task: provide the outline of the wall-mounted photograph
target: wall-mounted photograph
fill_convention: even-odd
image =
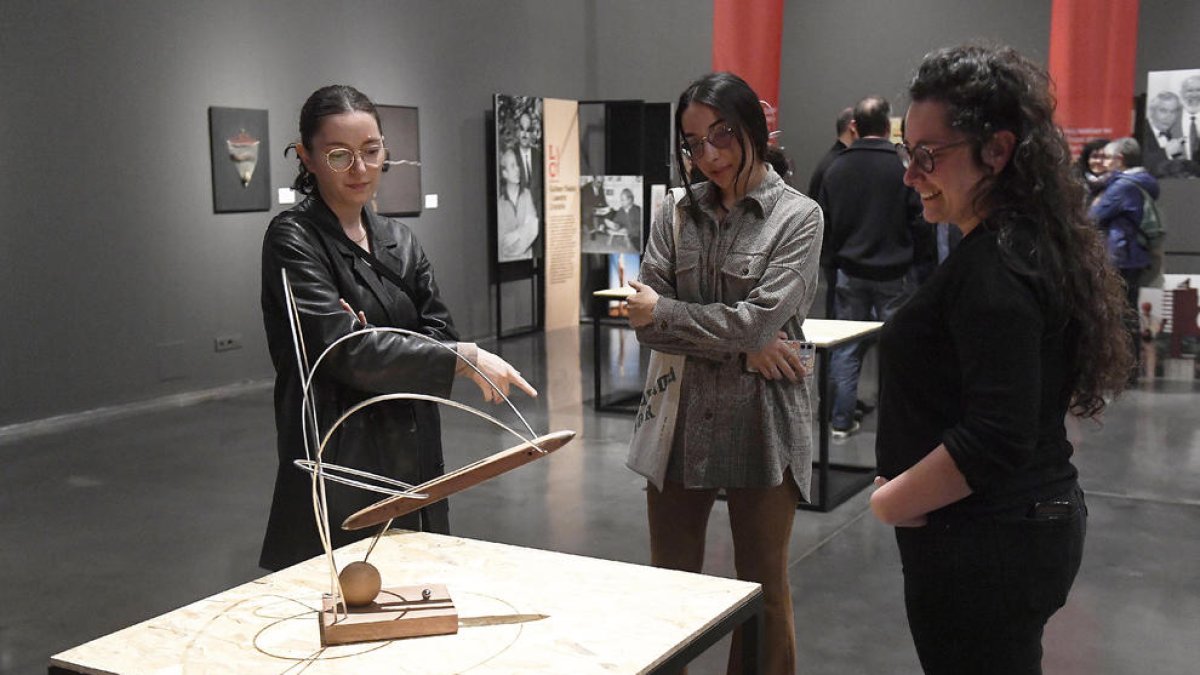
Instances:
[[[583,253],[641,253],[642,248],[643,198],[643,178],[639,176],[580,176],[581,189],[580,198],[582,222],[581,228],[581,249]]]
[[[1165,71],[1152,71],[1148,73],[1146,104],[1146,121],[1141,140],[1144,166],[1158,178],[1187,178],[1200,176],[1200,68]]]
[[[503,263],[540,257],[539,237],[544,197],[542,120],[542,98],[496,94],[494,99],[497,177],[497,260]]]
[[[410,106],[376,105],[381,121],[381,130],[384,136],[388,154],[376,193],[375,206],[378,213],[390,216],[412,216],[419,215],[423,206],[423,198],[421,190],[421,171],[418,114],[418,107]]]
[[[270,152],[267,110],[214,107],[209,107],[209,118],[213,203],[214,213],[265,211],[270,209]]]

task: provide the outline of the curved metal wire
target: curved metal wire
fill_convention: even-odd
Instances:
[[[430,343],[451,353],[460,358],[456,349],[432,337],[405,329],[390,327],[368,327],[354,331],[339,338],[326,347],[314,362],[304,385],[303,399],[305,403],[310,399],[310,392],[315,375],[324,359],[335,347],[352,338],[373,333],[392,333],[414,337]],[[530,438],[517,437],[527,442],[538,436],[532,427],[512,402],[488,376],[474,364],[464,360],[463,362],[483,378],[504,401],[525,427],[529,434]],[[445,399],[436,399],[437,401],[447,403],[465,410],[474,410]],[[505,429],[511,431],[508,427],[489,416],[484,415],[485,418],[498,424]],[[357,410],[362,406],[356,406],[350,410]]]
[[[286,271],[281,269],[282,281],[298,368],[303,388],[301,406],[301,428],[307,460],[294,460],[294,465],[312,475],[314,514],[317,518],[318,531],[329,566],[331,581],[331,596],[345,598],[333,554],[325,486],[327,480],[380,493],[424,500],[428,495],[412,492],[416,487],[400,481],[368,472],[338,465],[326,465],[321,460],[324,450],[332,435],[348,418],[365,408],[384,401],[401,399],[422,400],[451,406],[478,416],[505,430],[543,453],[547,452],[532,442],[537,436],[532,427],[508,397],[474,362],[462,361],[473,370],[500,396],[529,432],[528,438],[489,414],[452,400],[430,395],[410,393],[383,394],[359,402],[343,413],[319,441],[315,436],[319,431],[313,389],[316,373],[324,359],[335,347],[352,338],[374,333],[391,333],[409,336],[431,343],[454,354],[460,360],[457,349],[429,336],[404,329],[389,327],[366,327],[352,331],[329,344],[309,367],[307,351],[304,344],[298,307]],[[405,488],[398,491],[341,476],[339,472]],[[374,538],[367,552],[368,557],[379,539],[391,524],[389,519]],[[315,457],[311,447],[315,440],[317,447]],[[334,602],[335,611],[345,603]]]
[[[393,496],[404,495],[414,498],[423,499],[429,496],[422,493],[411,492],[417,487],[407,483],[350,467],[321,462],[324,479],[374,492]],[[316,471],[317,462],[301,459],[293,460],[293,465],[311,475]],[[393,485],[403,489],[395,490],[378,485],[356,480],[347,476],[353,475],[368,478]],[[348,475],[339,475],[339,472]]]

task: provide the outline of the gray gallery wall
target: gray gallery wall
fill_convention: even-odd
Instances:
[[[271,0],[256,2],[163,3],[152,0],[6,0],[0,4],[0,124],[7,160],[0,169],[0,425],[271,376],[258,308],[260,240],[271,213],[212,214],[207,128],[209,105],[269,109],[273,188],[290,184],[293,168],[280,151],[293,138],[299,104],[317,86],[339,81],[358,85],[379,103],[420,106],[424,193],[438,193],[441,207],[409,220],[433,261],[446,299],[466,337],[490,335],[494,317],[488,280],[484,120],[494,91],[568,98],[671,101],[687,82],[710,67],[712,0]],[[780,122],[800,186],[830,142],[835,111],[870,92],[897,99],[921,55],[937,46],[981,36],[1003,40],[1044,61],[1049,36],[1049,0],[844,0],[838,3],[788,0],[785,13]],[[1181,26],[1198,25],[1200,3],[1143,2],[1138,68],[1136,88],[1144,90],[1146,70],[1185,67],[1200,63],[1197,47]],[[1200,180],[1171,187],[1163,205],[1173,225],[1200,208]],[[240,334],[244,348],[215,354],[214,336]]]
[[[0,123],[7,161],[0,164],[0,322],[0,425],[271,376],[258,306],[261,233],[273,212],[215,215],[212,211],[207,123],[209,105],[269,109],[272,188],[289,185],[295,168],[280,153],[294,137],[299,106],[313,89],[332,82],[353,83],[380,103],[419,105],[424,192],[440,194],[440,207],[410,220],[439,273],[440,285],[464,335],[485,336],[491,324],[487,289],[485,119],[493,91],[585,98],[585,3],[550,0],[476,2],[467,0],[206,2],[5,0],[0,6],[0,61],[3,71]],[[213,338],[239,333],[244,348],[216,354]]]
[[[780,127],[783,132],[782,142],[793,159],[797,186],[805,190],[813,167],[834,141],[834,121],[839,111],[867,95],[880,94],[892,102],[895,115],[903,114],[905,87],[923,55],[937,48],[974,39],[989,39],[1009,44],[1044,64],[1049,49],[1050,0],[1015,0],[958,2],[951,0],[844,0],[837,2],[790,2],[786,4],[781,76]]]

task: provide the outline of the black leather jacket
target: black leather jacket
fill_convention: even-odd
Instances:
[[[355,255],[333,212],[315,195],[271,220],[263,241],[261,303],[270,354],[277,374],[274,395],[279,463],[269,521],[259,564],[276,571],[322,553],[313,516],[310,476],[293,465],[293,460],[305,457],[301,425],[302,388],[284,298],[281,271],[286,269],[298,308],[309,367],[327,346],[354,329],[352,317],[339,305],[340,297],[365,314],[370,325],[398,327],[431,336],[453,347],[458,338],[447,308],[441,302],[430,264],[412,232],[399,221],[363,211],[374,257],[401,276],[409,289],[400,288]],[[453,352],[414,337],[378,333],[345,342],[325,357],[313,380],[320,438],[350,406],[374,395],[402,392],[449,396],[457,360]],[[373,405],[348,418],[325,446],[323,461],[353,467],[415,484],[443,474],[439,416],[435,403],[400,400]],[[346,516],[384,497],[377,493],[327,482],[329,517],[334,548],[376,533],[372,530],[345,533],[339,526]],[[444,501],[395,522],[395,526],[448,533],[448,507]]]

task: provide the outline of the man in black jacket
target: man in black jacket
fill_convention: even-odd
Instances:
[[[885,321],[910,297],[915,285],[909,274],[914,262],[914,234],[917,227],[929,227],[920,219],[921,207],[918,194],[903,184],[904,169],[890,140],[890,106],[884,98],[870,95],[854,107],[854,124],[859,136],[826,170],[817,198],[824,212],[830,235],[825,241],[822,260],[836,269],[834,313],[835,319]],[[834,438],[846,437],[859,427],[854,415],[864,345],[858,344],[833,351],[830,373],[833,384],[832,428]]]
[[[811,176],[807,195],[814,199],[818,198],[824,174],[833,161],[859,137],[853,121],[853,107],[847,107],[840,112],[836,120],[836,130],[837,138],[834,144],[819,161]],[[835,269],[831,264],[828,253],[829,249],[825,247],[821,254],[822,279],[826,286],[825,310],[824,318],[834,318],[834,304]],[[824,241],[830,240],[829,223],[826,219],[824,226]]]

